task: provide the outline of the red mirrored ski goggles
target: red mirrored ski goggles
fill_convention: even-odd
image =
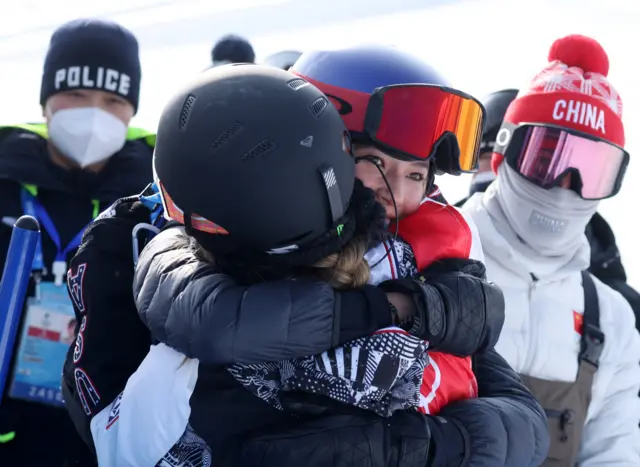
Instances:
[[[480,102],[469,95],[448,87],[424,84],[404,84],[381,87],[368,94],[318,82],[300,75],[323,91],[337,108],[350,132],[363,134],[383,150],[395,156],[411,160],[425,160],[435,156],[438,169],[451,174],[476,171],[479,150],[486,112]],[[452,142],[453,156],[449,150],[441,157],[437,150],[442,141]]]
[[[459,167],[451,167],[447,172],[468,172],[476,170],[485,113],[481,103],[468,95],[447,87],[419,84],[406,84],[389,86],[376,89],[371,95],[365,115],[364,128],[365,132],[375,144],[395,151],[411,159],[427,159],[435,155],[437,147],[444,137],[452,136],[456,138],[459,153],[457,159]]]
[[[494,152],[503,155],[509,166],[533,183],[546,189],[561,185],[568,175],[570,182],[569,187],[586,200],[600,200],[613,196],[619,192],[629,161],[629,153],[622,148],[613,144],[580,132],[546,124],[524,123],[517,125],[504,122],[496,138]]]

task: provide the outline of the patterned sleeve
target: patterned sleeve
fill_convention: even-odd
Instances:
[[[414,252],[411,246],[406,242],[400,239],[396,239],[394,242],[394,247],[398,261],[398,278],[415,277],[418,273],[417,265]]]

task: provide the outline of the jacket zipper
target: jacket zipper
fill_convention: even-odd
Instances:
[[[559,426],[561,432],[560,441],[564,442],[568,441],[568,437],[567,426],[573,424],[573,411],[569,409],[559,410],[545,409],[545,413],[548,418],[557,418]]]
[[[538,320],[533,320],[533,314],[531,311],[531,306],[538,284],[538,279],[533,273],[529,273],[531,281],[528,288],[528,298],[529,310],[528,323],[530,332],[529,332],[526,343],[526,354],[521,369],[531,368],[533,360],[537,351],[537,345],[534,345],[532,336],[538,335],[539,329],[537,328],[538,324]]]

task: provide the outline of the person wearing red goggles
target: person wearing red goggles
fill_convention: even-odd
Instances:
[[[591,253],[585,229],[597,210],[600,200],[612,197],[619,192],[630,157],[626,150],[621,98],[607,78],[609,62],[606,52],[594,39],[582,36],[569,36],[554,41],[549,54],[549,63],[508,106],[493,148],[492,167],[497,176],[484,194],[474,194],[462,208],[472,216],[480,232],[489,277],[501,287],[506,297],[506,321],[496,349],[506,358],[544,407],[547,414],[551,445],[545,466],[602,465],[640,465],[640,403],[638,397],[640,386],[640,337],[635,327],[635,317],[629,304],[621,295],[593,277],[589,271]]]
[[[438,173],[458,174],[475,171],[484,121],[484,109],[479,101],[467,94],[452,88],[446,79],[429,65],[395,48],[374,46],[349,48],[344,50],[306,52],[290,70],[315,85],[325,93],[340,112],[354,142],[354,154],[358,161],[357,176],[376,192],[379,200],[386,208],[389,218],[402,218],[417,211],[426,194],[434,196],[441,194],[434,184],[434,176]]]
[[[396,234],[396,244],[406,240],[415,253],[418,271],[446,257],[482,259],[472,248],[475,243],[465,220],[455,208],[425,201],[436,192],[434,178],[437,171],[455,174],[475,169],[485,110],[474,98],[452,88],[441,75],[427,64],[395,48],[371,46],[329,51],[316,51],[303,54],[290,71],[313,84],[328,96],[343,118],[352,138],[357,178],[375,192],[377,201],[385,208],[387,218]],[[426,370],[422,387],[423,401],[421,409],[427,413],[436,413],[449,402],[476,396],[476,380],[468,357],[462,358],[430,351],[431,364]],[[370,254],[368,260],[373,265],[390,263],[394,245],[387,245],[377,254]],[[397,269],[390,265],[386,279],[398,279]],[[462,224],[468,229],[458,229]]]
[[[317,51],[304,53],[290,70],[322,90],[339,111],[350,133],[356,165],[356,177],[376,193],[376,198],[385,208],[390,227],[414,251],[419,272],[430,265],[453,258],[483,260],[472,222],[454,207],[446,204],[434,183],[435,175],[443,173],[454,175],[476,171],[485,114],[482,104],[473,97],[452,87],[444,77],[428,64],[393,47],[368,46],[329,51]],[[429,351],[430,363],[424,372],[420,412],[433,414],[456,401],[480,396],[490,400],[494,394],[473,389],[485,376],[481,370],[476,375],[470,359],[439,352]],[[529,427],[513,426],[516,416],[507,415],[504,422],[507,431],[533,430],[532,443],[542,446],[546,443],[536,429],[534,419]],[[378,265],[381,260],[391,262],[393,246],[387,246],[381,255],[368,257],[370,263]],[[533,458],[522,458],[522,463],[529,465]],[[391,267],[388,279],[397,279]],[[407,292],[396,286],[394,290]]]

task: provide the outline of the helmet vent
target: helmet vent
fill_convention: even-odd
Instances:
[[[274,142],[268,139],[265,139],[258,143],[245,153],[241,158],[241,160],[254,159],[260,157],[262,157],[268,153],[273,151],[277,146]]]
[[[310,110],[313,115],[317,118],[320,116],[327,107],[329,103],[327,99],[323,96],[315,100],[309,107]]]
[[[196,99],[195,95],[189,94],[186,98],[181,110],[179,120],[179,127],[181,131],[185,131],[194,104]]]
[[[239,134],[243,130],[243,126],[240,122],[236,121],[229,127],[225,131],[216,138],[212,144],[212,149],[215,150],[226,144],[231,138]]]
[[[293,79],[287,83],[288,86],[295,91],[299,90],[299,89],[308,85],[309,83],[303,79],[301,78],[295,78]]]

